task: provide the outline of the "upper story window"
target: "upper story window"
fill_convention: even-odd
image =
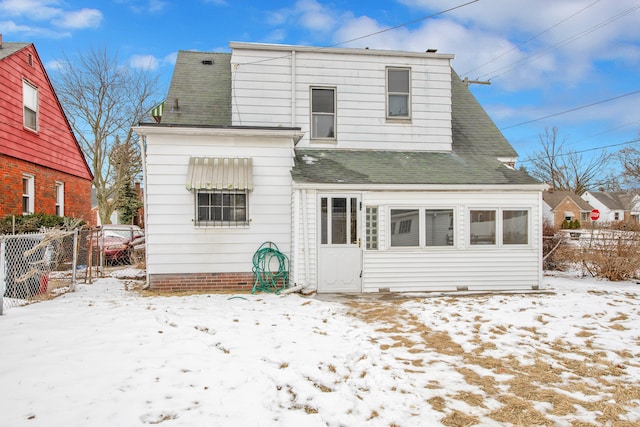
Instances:
[[[311,139],[335,139],[336,126],[335,101],[335,88],[311,88]]]
[[[28,215],[34,213],[34,202],[35,194],[34,177],[31,175],[24,174],[22,178],[22,209],[23,215]]]
[[[37,130],[37,126],[38,102],[38,89],[26,81],[23,80],[23,99],[24,121],[24,126],[35,131]]]
[[[409,119],[411,116],[411,103],[410,72],[410,68],[387,68],[386,89],[387,87],[387,118],[398,119]]]

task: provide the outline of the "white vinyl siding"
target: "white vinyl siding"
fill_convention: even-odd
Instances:
[[[238,64],[232,71],[234,93],[232,120],[234,125],[251,126],[299,126],[305,134],[296,147],[324,147],[316,141],[311,142],[310,87],[336,87],[336,131],[338,149],[384,149],[450,151],[452,142],[451,121],[451,75],[450,60],[445,57],[408,57],[361,54],[339,54],[326,51],[297,51],[293,54],[282,51],[271,51],[237,48],[233,45],[232,64]],[[387,120],[386,71],[388,67],[411,69],[411,120]],[[336,141],[327,141],[326,148],[336,147]]]
[[[493,192],[471,191],[457,192],[441,191],[437,192],[364,192],[363,199],[364,204],[379,206],[379,246],[377,250],[365,250],[363,254],[363,292],[375,292],[382,288],[394,291],[449,290],[465,289],[476,290],[529,289],[541,287],[541,237],[538,192]],[[473,211],[494,210],[498,218],[511,216],[517,223],[498,221],[501,245],[469,245],[470,235],[469,213]],[[422,241],[419,246],[392,247],[392,221],[389,215],[396,209],[405,210],[418,209],[423,220],[420,224]],[[437,212],[441,222],[430,224],[439,229],[438,235],[443,239],[445,223],[452,228],[453,236],[447,239],[445,245],[431,245],[428,235],[430,226],[427,216]],[[526,244],[522,244],[522,237],[515,238],[519,243],[511,244],[506,241],[503,235],[513,229],[526,229],[528,240]],[[494,205],[495,209],[486,208],[488,200]],[[398,233],[399,222],[395,227]]]
[[[290,256],[291,230],[291,180],[290,171],[293,164],[292,138],[280,137],[267,138],[239,136],[175,135],[154,135],[146,135],[147,153],[145,191],[146,195],[147,265],[148,274],[220,272],[252,272],[252,256],[263,242],[273,241],[284,254]],[[193,156],[209,156],[212,152],[221,157],[242,157],[251,158],[253,163],[253,189],[249,195],[248,227],[195,227],[194,192],[185,188],[189,159]]]

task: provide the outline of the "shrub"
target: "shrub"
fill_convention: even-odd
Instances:
[[[605,278],[612,281],[628,280],[637,278],[640,271],[640,233],[632,231],[608,230],[602,230],[593,234],[588,245],[584,246],[580,252],[582,265],[592,276],[596,277]]]
[[[40,213],[26,215],[9,215],[0,219],[0,234],[18,234],[38,232],[45,228],[73,228],[84,225],[84,221],[75,220],[70,218],[61,217],[56,215],[48,215]]]
[[[566,245],[565,237],[562,233],[558,233],[547,221],[543,225],[543,270],[563,270],[565,266],[565,263],[562,256],[560,256],[562,250]]]

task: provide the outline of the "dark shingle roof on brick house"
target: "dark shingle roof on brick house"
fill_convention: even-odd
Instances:
[[[542,193],[543,200],[547,205],[553,209],[556,209],[564,200],[568,198],[572,200],[582,211],[590,211],[594,208],[590,204],[572,191],[560,190],[555,190],[551,191],[546,191]]]

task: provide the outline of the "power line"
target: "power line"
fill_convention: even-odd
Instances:
[[[595,1],[564,19],[549,27],[544,30],[521,43],[504,52],[488,61],[462,74],[467,75],[476,70],[486,65],[491,63],[513,51],[518,49],[528,43],[539,37],[565,22],[584,11],[598,3],[601,0],[595,0]]]
[[[542,117],[508,126],[500,128],[500,131],[532,123],[553,117],[559,116],[565,114],[583,109],[608,102],[625,97],[640,93],[640,90],[636,90],[628,93],[592,103],[567,110],[552,114]]]
[[[344,41],[328,46],[329,47],[333,47],[349,43],[384,33],[393,30],[411,25],[449,12],[469,5],[477,2],[480,0],[473,0],[466,3],[429,15],[419,18],[415,20],[391,27],[369,34],[352,39]]]
[[[481,0],[474,0],[467,2],[433,14],[427,15],[417,19],[394,26],[386,28],[382,30],[361,36],[349,40],[343,41],[330,45],[319,47],[314,51],[320,51],[320,50],[338,46],[360,40],[377,35],[396,29],[408,26],[452,11],[480,1]],[[291,57],[291,54],[287,54],[276,58],[268,58],[260,60],[242,63],[236,65],[250,65],[272,61]]]
[[[556,44],[548,47],[529,57],[526,57],[512,63],[499,68],[491,72],[485,73],[477,78],[481,78],[498,71],[505,70],[503,73],[496,74],[489,78],[489,80],[494,79],[503,75],[508,71],[518,65],[532,60],[549,52],[550,51],[563,46],[591,33],[631,13],[640,8],[640,4],[618,14],[598,24],[587,29]]]
[[[631,140],[619,143],[606,145],[597,147],[594,147],[586,149],[574,151],[570,151],[563,153],[556,154],[554,157],[561,157],[575,154],[579,154],[599,150],[603,150],[609,148],[626,145],[632,144],[638,142],[640,142],[640,138],[636,138]],[[518,162],[520,163],[529,163],[539,159],[540,157],[539,155],[538,157],[529,158]]]

